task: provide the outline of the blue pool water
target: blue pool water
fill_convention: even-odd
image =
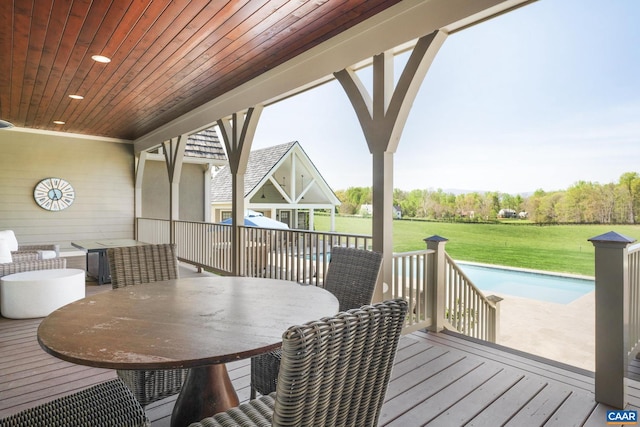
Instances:
[[[562,304],[567,304],[594,290],[594,280],[577,278],[523,271],[519,271],[458,263],[461,268],[473,283],[486,295],[492,293],[508,295]]]

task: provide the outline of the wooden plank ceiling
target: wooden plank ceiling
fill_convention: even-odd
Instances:
[[[20,127],[68,132],[133,140],[244,83],[399,2],[401,0],[211,0],[149,0],[1,0],[0,5],[0,118]],[[90,58],[98,53],[112,59],[106,64],[96,62]],[[71,99],[68,95],[82,95],[82,100]]]

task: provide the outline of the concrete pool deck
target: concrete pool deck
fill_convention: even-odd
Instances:
[[[497,295],[505,299],[500,304],[500,312],[501,318],[498,344],[568,364],[592,371],[595,371],[595,292],[591,292],[567,304],[560,304],[504,295]],[[493,292],[482,292],[488,296]]]

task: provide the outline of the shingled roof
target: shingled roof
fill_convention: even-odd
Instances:
[[[195,134],[189,135],[186,147],[185,148],[185,156],[191,157],[222,160],[226,160],[226,156],[224,150],[216,132],[215,129],[206,129]]]
[[[269,173],[290,150],[295,145],[299,143],[296,141],[286,143],[253,151],[249,155],[247,170],[244,179],[244,196],[246,197]],[[232,198],[232,178],[228,165],[220,170],[212,179],[211,192],[211,200],[217,202],[230,201]]]

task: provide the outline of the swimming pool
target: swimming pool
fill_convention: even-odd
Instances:
[[[474,284],[486,295],[494,292],[500,295],[508,295],[561,304],[567,304],[594,290],[595,288],[594,280],[517,270],[490,267],[458,262],[459,266]]]

